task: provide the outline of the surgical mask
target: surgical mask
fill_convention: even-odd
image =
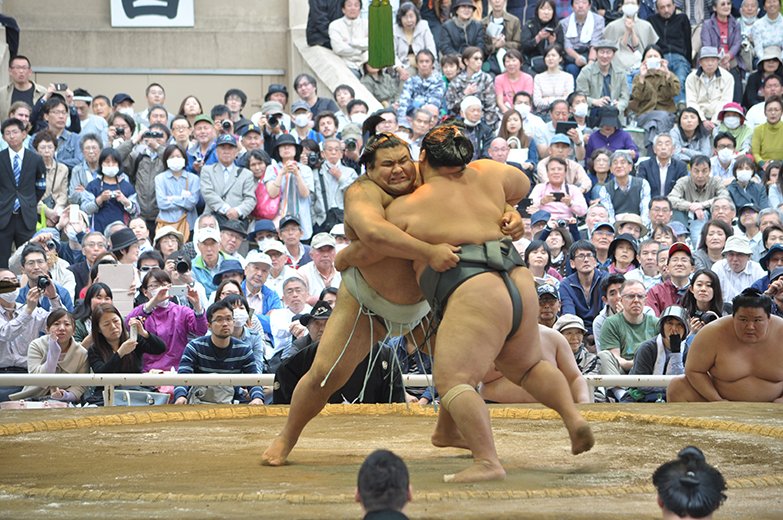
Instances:
[[[630,18],[635,16],[637,13],[639,9],[638,5],[628,4],[622,6],[622,11],[625,16]]]
[[[242,308],[235,308],[233,311],[234,322],[234,326],[237,328],[244,326],[248,320],[249,314],[246,309]]]
[[[718,150],[717,155],[719,159],[722,163],[727,163],[731,161],[734,157],[734,152],[733,150],[726,148]]]
[[[751,170],[737,170],[736,172],[737,180],[742,183],[749,183],[753,175],[753,171]]]
[[[119,167],[117,166],[106,166],[101,169],[103,175],[108,177],[113,178],[117,176],[119,172]]]
[[[350,116],[351,123],[352,122],[360,125],[364,123],[368,116],[368,114],[364,113],[355,113]]]
[[[14,291],[7,293],[0,294],[0,299],[8,303],[14,303],[16,300],[19,294],[20,288],[15,288]]]
[[[742,16],[741,18],[743,23],[746,25],[753,25],[757,20],[757,18],[755,17],[750,17]]]
[[[464,123],[466,127],[472,128],[477,126],[480,122],[480,120],[478,121],[473,122],[466,118],[464,118]]]
[[[588,115],[588,111],[589,109],[587,104],[585,103],[579,103],[574,106],[574,115],[577,117],[585,117]]]
[[[724,116],[723,122],[727,128],[734,130],[738,128],[741,124],[741,120],[739,116]]]
[[[530,112],[530,106],[526,104],[522,103],[520,104],[514,105],[514,108],[525,119]]]
[[[307,126],[309,122],[309,119],[306,114],[300,114],[295,116],[294,121],[295,126],[302,128]]]
[[[134,116],[134,112],[132,108],[130,107],[123,107],[119,109],[118,108],[117,112],[123,114],[128,115],[126,116],[132,117]]]
[[[185,159],[181,157],[172,157],[167,160],[167,165],[169,169],[175,172],[178,172],[184,169],[185,165]]]
[[[170,304],[170,300],[167,298],[157,304],[157,307],[166,308]],[[155,299],[156,297],[160,292],[160,291],[164,289],[165,288],[162,287],[154,289],[151,292],[151,299]]]

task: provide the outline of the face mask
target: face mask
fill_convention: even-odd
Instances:
[[[478,121],[473,122],[466,118],[464,118],[464,123],[466,127],[472,128],[477,126],[480,122],[480,120]]]
[[[631,4],[627,4],[622,6],[622,11],[625,16],[630,18],[635,16],[637,14],[639,7],[636,5]]]
[[[752,17],[750,17],[742,16],[742,22],[747,25],[751,25],[754,24],[757,19],[758,18]]]
[[[740,170],[736,171],[737,180],[742,183],[749,183],[753,175],[753,171],[751,170]]]
[[[719,150],[717,154],[718,157],[721,162],[726,163],[730,162],[734,157],[734,152],[731,150],[726,148],[722,148],[724,149]]]
[[[185,165],[185,159],[180,157],[172,157],[167,160],[167,165],[171,171],[177,172],[183,170]]]
[[[17,288],[12,292],[1,294],[0,295],[0,299],[8,303],[14,303],[16,300],[19,294],[20,289],[18,288]]]
[[[113,178],[117,176],[119,172],[119,167],[117,166],[107,166],[102,168],[102,174],[108,177]]]
[[[574,106],[574,115],[578,117],[586,117],[588,113],[588,105],[585,103],[580,103]]]
[[[527,116],[530,112],[530,106],[526,104],[516,104],[518,105],[514,105],[514,109],[521,114],[523,118],[526,118]]]
[[[309,119],[306,114],[298,114],[300,115],[296,115],[294,119],[294,123],[297,127],[302,128],[307,126],[309,122]]]
[[[740,117],[736,116],[724,116],[723,122],[727,128],[732,129],[736,129],[740,126],[741,122]]]
[[[132,108],[130,107],[125,107],[118,109],[116,112],[124,114],[130,117],[134,117],[134,112]]]
[[[368,114],[364,113],[355,113],[350,116],[350,119],[352,122],[360,125],[364,123],[368,116]]]
[[[234,326],[237,328],[244,326],[248,319],[249,315],[247,311],[243,308],[237,308],[233,310]]]
[[[158,307],[165,308],[170,304],[170,301],[171,300],[167,299],[160,302],[157,305]],[[151,291],[151,298],[149,299],[154,299],[163,288],[158,288]]]

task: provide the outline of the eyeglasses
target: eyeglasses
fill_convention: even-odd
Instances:
[[[211,323],[216,324],[228,323],[232,323],[235,321],[233,317],[217,317],[212,320]]]
[[[84,244],[84,247],[93,248],[106,248],[106,244],[103,242],[88,242]]]
[[[155,268],[155,266],[143,266],[139,268],[140,273],[141,272],[148,272]],[[148,289],[151,289],[149,286]]]
[[[48,113],[50,114],[57,115],[67,115],[68,113],[68,111],[64,110],[52,110]]]
[[[45,259],[42,259],[38,260],[28,260],[23,264],[28,267],[32,267],[40,265],[46,265],[47,261]]]
[[[574,259],[579,261],[583,261],[585,260],[594,258],[594,255],[591,253],[582,253],[584,254],[579,254],[575,255]]]
[[[621,297],[626,300],[633,301],[635,300],[642,301],[646,298],[646,294],[628,294],[626,295],[622,295]]]

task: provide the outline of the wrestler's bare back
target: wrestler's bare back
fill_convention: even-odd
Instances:
[[[725,400],[736,401],[771,402],[783,396],[783,351],[780,338],[783,337],[783,319],[772,315],[766,336],[762,341],[751,343],[743,342],[737,337],[731,317],[725,317],[701,330],[691,346],[686,363],[686,376],[690,370],[704,370],[709,373],[716,390]]]

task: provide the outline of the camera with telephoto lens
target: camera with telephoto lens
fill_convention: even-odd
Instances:
[[[717,314],[711,311],[696,311],[693,316],[698,319],[706,325],[718,319],[719,317]]]
[[[356,150],[357,146],[357,140],[353,138],[350,138],[345,140],[345,146],[347,151],[352,151]]]
[[[267,122],[270,127],[276,127],[279,123],[279,118],[278,116],[274,114],[270,114],[267,119]]]
[[[187,273],[190,269],[190,264],[182,256],[178,256],[176,260],[176,270],[179,274],[183,274]]]
[[[224,131],[228,131],[232,128],[232,124],[231,121],[227,120],[223,120],[221,123],[221,127]]]
[[[51,284],[52,283],[50,279],[48,277],[44,276],[39,276],[37,280],[37,286],[42,292],[46,290]]]
[[[318,166],[320,159],[319,154],[316,152],[310,152],[307,156],[307,165],[311,168],[315,168]]]

